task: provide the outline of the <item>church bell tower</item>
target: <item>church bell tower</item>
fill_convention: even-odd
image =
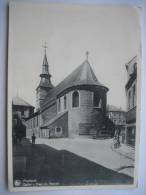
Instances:
[[[53,88],[53,86],[51,82],[51,74],[49,72],[49,66],[47,58],[46,51],[47,47],[45,42],[45,45],[43,46],[44,50],[44,57],[42,67],[42,73],[40,75],[40,82],[37,88],[36,89],[36,106],[37,110],[39,110],[46,96],[49,91],[49,90]]]

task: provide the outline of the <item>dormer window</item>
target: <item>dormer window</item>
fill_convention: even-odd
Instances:
[[[73,91],[72,98],[72,107],[79,107],[79,93],[80,92],[76,91],[74,93]]]

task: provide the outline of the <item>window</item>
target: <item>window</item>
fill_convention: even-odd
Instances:
[[[38,126],[38,115],[37,117],[37,128]]]
[[[131,108],[131,91],[129,91],[128,96],[128,103],[129,101],[128,106],[130,110]]]
[[[33,122],[31,118],[31,128],[33,128]]]
[[[59,97],[58,104],[58,112],[62,111],[61,110],[61,101]]]
[[[33,126],[35,129],[35,116],[33,119]]]
[[[68,108],[67,107],[67,98],[65,94],[64,99],[64,109]]]
[[[100,107],[101,105],[101,99],[98,93],[94,93],[94,101],[93,99],[94,103],[95,108],[96,107]]]
[[[31,124],[29,119],[28,124],[28,128],[31,129]]]
[[[72,100],[72,107],[79,107],[79,94],[76,90],[74,93],[73,91]]]
[[[22,116],[24,116],[24,110],[22,110],[21,113]]]
[[[135,107],[136,103],[136,95],[135,84],[133,87],[133,99],[132,106]]]
[[[137,63],[134,63],[133,68],[133,72],[136,73],[137,69],[136,71],[137,67],[136,69],[137,66]]]
[[[56,131],[57,133],[61,132],[61,127],[56,127]]]

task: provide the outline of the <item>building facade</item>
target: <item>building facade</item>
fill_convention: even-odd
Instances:
[[[18,96],[17,96],[13,98],[12,103],[12,132],[13,138],[26,137],[26,121],[34,112],[34,107],[24,100]]]
[[[126,129],[126,111],[125,111],[120,108],[118,108],[114,106],[108,105],[107,108],[107,114],[108,118],[112,121],[115,126],[115,133],[118,133],[120,138],[120,142],[123,143],[127,142],[126,141],[125,133]]]
[[[30,138],[32,138],[30,137],[34,134],[33,133],[37,136],[35,137],[40,137],[40,112],[39,110],[37,111],[27,118],[26,123],[27,130],[26,132],[26,136]]]
[[[127,76],[127,82],[125,86],[127,102],[127,106],[126,123],[126,142],[128,145],[135,146],[136,128],[136,101],[137,81],[137,57],[135,56],[131,61],[126,64]]]
[[[51,84],[51,76],[49,72],[49,67],[46,54],[46,50],[45,53],[42,66],[42,74],[40,75],[41,79],[40,83],[36,90],[37,96],[37,113],[33,115],[35,117],[30,117],[27,121],[27,130],[30,132],[27,134],[31,135],[36,129],[36,136],[49,138],[54,137],[72,137],[81,136],[96,137],[107,136],[111,135],[110,129],[107,129],[105,122],[107,118],[106,113],[106,108],[107,96],[108,88],[100,83],[96,77],[92,68],[88,60],[88,55],[84,62],[79,66],[68,76],[55,87]],[[39,120],[37,128],[33,128],[33,120]],[[34,119],[37,117],[39,119]]]

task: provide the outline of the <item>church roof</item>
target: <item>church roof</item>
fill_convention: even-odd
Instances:
[[[33,107],[33,106],[18,96],[15,96],[12,100],[12,105],[14,105],[17,106],[15,105],[20,106]]]
[[[49,91],[46,97],[45,102],[47,102],[47,100],[51,101],[53,99],[59,94],[65,90],[75,86],[86,85],[90,85],[101,86],[108,90],[108,88],[101,84],[96,77],[88,61],[89,60],[86,60],[78,67],[68,76],[61,82],[55,87]]]

